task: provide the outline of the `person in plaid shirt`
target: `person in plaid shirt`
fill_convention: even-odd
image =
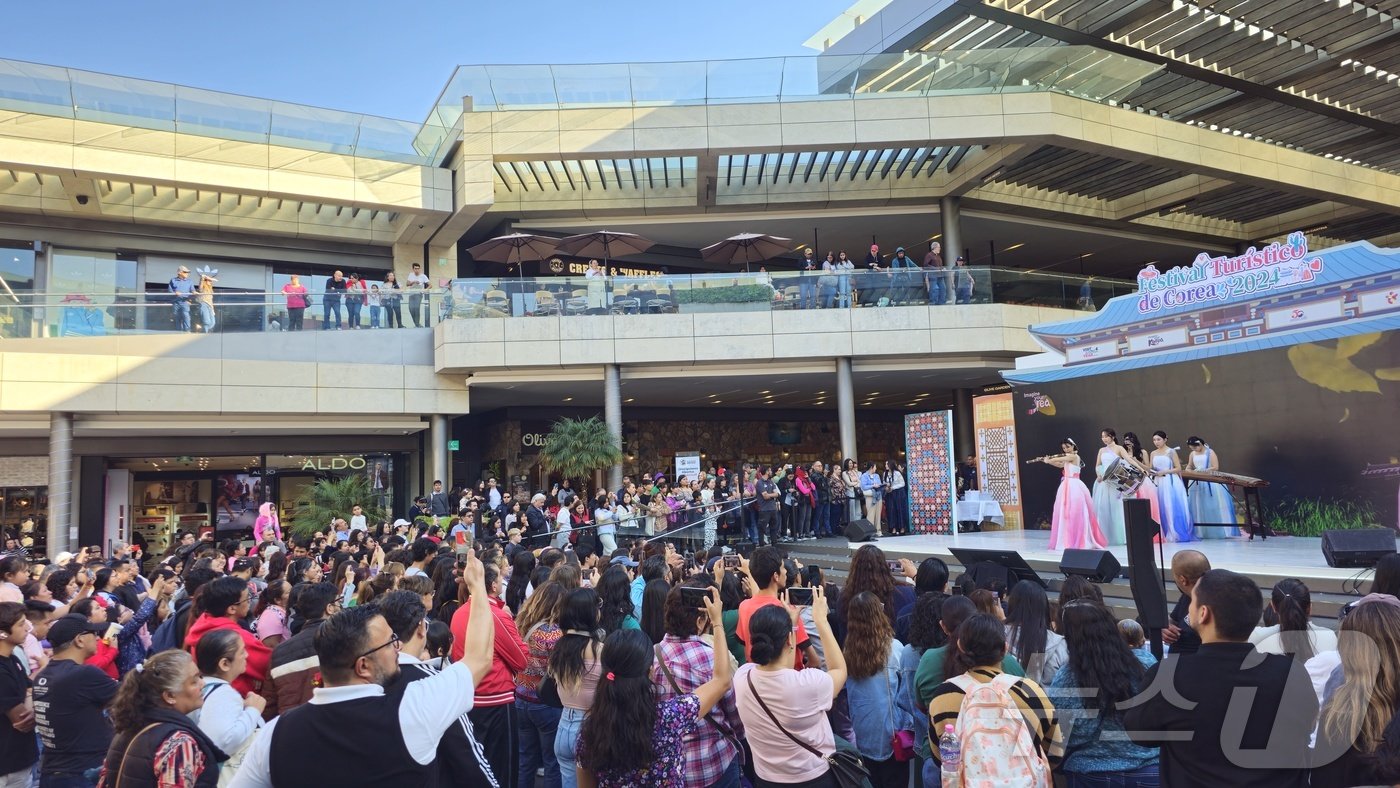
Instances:
[[[658,689],[658,701],[694,692],[713,677],[715,653],[710,638],[700,634],[709,630],[710,624],[705,610],[686,605],[682,600],[679,586],[668,592],[664,610],[665,637],[656,647],[657,658],[653,666],[653,681]],[[710,714],[683,739],[684,788],[739,788],[742,756],[737,742],[745,736],[738,712],[732,687],[714,707]],[[684,583],[684,587],[717,588],[708,577],[698,577]],[[737,668],[727,651],[723,657],[731,661],[731,671]],[[721,565],[716,563],[716,570],[722,572]]]

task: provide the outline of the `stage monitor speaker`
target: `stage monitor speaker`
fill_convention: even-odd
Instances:
[[[1109,583],[1118,577],[1122,566],[1111,552],[1104,550],[1078,549],[1066,549],[1063,553],[1059,567],[1060,571],[1067,576],[1076,575],[1085,577],[1096,583]]]
[[[1150,502],[1145,499],[1125,499],[1123,503],[1124,509],[1130,586],[1139,621],[1144,628],[1161,630],[1169,626],[1167,603],[1164,586],[1164,580],[1153,553],[1153,540],[1160,532],[1160,526],[1151,517]]]
[[[1325,531],[1322,537],[1322,551],[1329,567],[1340,568],[1373,568],[1382,557],[1396,552],[1396,531],[1386,528],[1343,530],[1333,530]]]
[[[857,519],[849,523],[845,529],[845,535],[848,541],[855,543],[869,541],[874,537],[877,532],[876,528],[869,520],[863,519]]]

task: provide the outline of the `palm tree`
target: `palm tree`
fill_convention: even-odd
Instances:
[[[548,470],[556,471],[566,478],[580,479],[621,462],[622,454],[605,422],[595,416],[584,419],[561,418],[553,423],[539,455],[540,464]]]
[[[359,504],[369,524],[376,524],[384,519],[385,512],[378,504],[377,496],[371,491],[368,477],[357,474],[339,478],[319,478],[312,487],[306,489],[296,503],[296,510],[290,521],[290,530],[301,535],[310,535],[319,530],[327,530],[335,517],[349,519],[352,507]]]

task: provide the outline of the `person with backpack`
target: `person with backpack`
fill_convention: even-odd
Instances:
[[[935,689],[929,707],[932,760],[943,765],[938,742],[950,725],[960,746],[959,788],[986,788],[1015,785],[1019,788],[1052,788],[1051,763],[1059,761],[1064,749],[1055,709],[1039,683],[1002,671],[1006,648],[1005,632],[1001,622],[989,615],[979,613],[968,618],[956,629],[957,651],[950,655],[946,674],[951,677]]]

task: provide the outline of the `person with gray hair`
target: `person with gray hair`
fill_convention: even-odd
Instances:
[[[188,716],[203,706],[203,677],[193,657],[184,651],[168,650],[155,655],[124,677],[108,712],[116,734],[103,763],[100,784],[159,784],[191,788],[212,783],[207,776],[217,775],[221,763],[229,757]]]
[[[523,533],[525,544],[531,548],[539,548],[548,546],[548,534],[552,521],[545,508],[548,497],[541,493],[537,493],[532,497],[530,505],[526,512],[526,526]]]

